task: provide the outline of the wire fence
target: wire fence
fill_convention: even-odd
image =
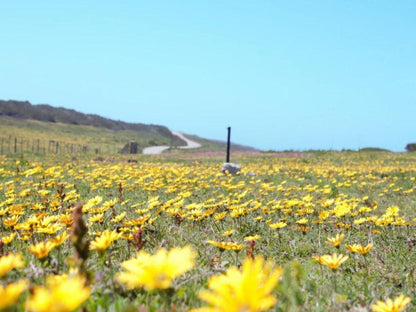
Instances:
[[[77,143],[65,142],[56,140],[34,139],[21,138],[9,136],[10,137],[0,137],[0,155],[12,154],[16,154],[28,152],[40,154],[70,154],[74,155],[87,154],[112,154],[119,153],[121,148],[114,144],[101,144],[99,143],[86,145]]]

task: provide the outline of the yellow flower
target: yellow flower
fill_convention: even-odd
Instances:
[[[339,235],[338,233],[335,237],[331,238],[327,238],[327,243],[332,245],[336,247],[338,247],[342,241],[344,237],[344,234]]]
[[[305,234],[309,231],[310,227],[306,226],[297,226],[297,230],[298,229],[304,233],[302,234]]]
[[[89,222],[93,223],[94,222],[102,223],[104,219],[104,214],[102,213],[98,214],[97,214],[89,218]]]
[[[32,189],[25,189],[21,191],[18,193],[18,196],[24,198],[22,197],[26,197],[30,194],[31,190]]]
[[[248,236],[244,238],[244,241],[250,241],[254,240],[254,241],[260,238],[261,238],[261,236],[257,234],[253,236]]]
[[[3,243],[7,245],[7,244],[11,243],[16,236],[18,234],[15,232],[8,235],[9,236],[4,236],[0,239]]]
[[[115,223],[119,222],[126,216],[126,212],[124,212],[120,214],[111,219],[110,222]]]
[[[16,302],[18,298],[26,289],[29,283],[25,280],[20,280],[20,281],[13,283],[11,283],[4,287],[0,284],[0,310],[1,310],[11,305]]]
[[[13,216],[8,217],[3,220],[3,224],[9,227],[13,226],[17,223],[20,218],[20,216],[13,215]]]
[[[277,222],[279,223],[275,223],[269,224],[269,227],[273,229],[280,229],[287,226],[287,223],[283,222]]]
[[[35,231],[37,233],[55,234],[57,232],[62,228],[62,226],[58,224],[52,223],[45,226],[43,224],[42,226],[38,226]]]
[[[233,242],[217,242],[212,240],[208,240],[207,243],[211,244],[221,249],[225,249],[237,251],[240,250],[246,246],[244,245]]]
[[[224,219],[226,216],[227,212],[225,211],[223,212],[214,214],[214,219],[218,221]]]
[[[0,216],[4,216],[8,211],[10,209],[6,208],[1,208],[3,206],[4,202],[0,203],[0,215]]]
[[[45,241],[47,242],[41,242],[34,245],[30,245],[29,247],[29,251],[38,258],[41,259],[42,259],[46,258],[50,251],[56,246],[55,243],[54,243],[50,241]]]
[[[110,200],[103,203],[103,206],[107,208],[113,207],[117,202],[117,199],[112,199],[114,200]]]
[[[101,196],[97,196],[89,200],[85,203],[84,207],[83,207],[85,211],[87,211],[92,207],[97,205],[102,202],[102,198]]]
[[[371,243],[366,246],[363,246],[359,244],[348,245],[344,246],[350,251],[354,253],[366,254],[372,249],[373,245],[372,243]]]
[[[107,229],[98,237],[93,241],[91,243],[90,249],[93,250],[95,249],[100,250],[105,250],[109,247],[112,242],[119,239],[122,235],[122,233],[117,233],[116,230],[110,231]]]
[[[47,279],[47,287],[39,286],[35,287],[33,293],[30,297],[26,308],[30,311],[43,312],[61,312],[72,311],[79,307],[84,301],[88,299],[91,293],[91,288],[85,285],[85,278],[79,275],[67,276],[65,275],[61,276],[49,276]]]
[[[0,257],[0,277],[4,276],[12,270],[16,268],[21,268],[25,265],[24,264],[22,257],[20,254],[14,254],[10,253],[10,254],[3,256]]]
[[[19,238],[19,240],[24,241],[26,241],[30,239],[32,235],[32,232],[28,231],[24,231],[26,232],[22,232],[22,234]]]
[[[389,297],[386,302],[378,301],[377,302],[377,303],[372,306],[372,311],[375,312],[395,312],[404,311],[411,300],[410,297],[405,297],[402,293],[400,296],[395,298],[393,302]]]
[[[348,259],[348,256],[344,256],[341,254],[334,253],[331,257],[331,255],[325,255],[318,257],[312,257],[321,264],[324,265],[328,266],[330,269],[335,270],[344,262]]]
[[[304,225],[308,224],[308,220],[305,218],[303,218],[295,222],[298,224],[303,225]]]
[[[225,274],[211,277],[208,282],[208,286],[210,290],[204,290],[199,293],[199,298],[207,303],[211,306],[193,310],[194,311],[222,311],[227,312],[250,311],[264,311],[274,306],[277,300],[271,293],[275,287],[282,275],[283,269],[279,267],[273,269],[274,263],[270,261],[265,262],[260,255],[253,260],[249,258],[245,259],[242,266],[241,271],[234,266],[228,269]]]
[[[172,248],[169,252],[163,248],[157,251],[156,254],[152,255],[142,250],[137,254],[135,258],[125,261],[121,265],[125,272],[119,273],[116,277],[118,281],[126,285],[128,289],[143,287],[147,290],[160,289],[166,289],[170,287],[173,280],[194,267],[196,254],[190,246],[186,246],[182,248]]]
[[[72,225],[73,221],[73,219],[71,215],[69,214],[61,214],[59,220],[60,223],[64,225],[68,226]]]
[[[47,196],[50,192],[49,190],[39,190],[38,193],[41,197],[43,197]]]
[[[58,246],[60,245],[69,238],[70,235],[66,232],[62,232],[61,234],[57,235],[49,240],[56,245],[54,246]]]
[[[222,236],[230,236],[237,231],[234,229],[229,229],[231,230],[227,230],[222,233]]]

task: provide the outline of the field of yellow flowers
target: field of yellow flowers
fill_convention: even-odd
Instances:
[[[60,158],[0,157],[0,310],[11,311],[254,311],[416,311],[415,288],[416,238],[415,234],[416,216],[415,202],[416,154],[400,153],[322,152],[318,153],[235,155],[243,169],[238,176],[220,173],[222,161],[216,156],[184,155],[149,157],[143,156],[132,162],[118,157],[101,160]]]

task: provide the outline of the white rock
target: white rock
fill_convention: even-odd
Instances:
[[[237,164],[231,163],[224,163],[221,168],[221,170],[223,173],[227,172],[231,174],[236,174],[240,172],[241,170],[241,166]]]

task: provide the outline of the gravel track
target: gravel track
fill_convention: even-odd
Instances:
[[[176,132],[172,132],[173,135],[177,136],[183,140],[188,144],[184,146],[179,146],[176,148],[185,149],[192,149],[201,147],[201,144],[200,144],[185,137],[182,133]],[[166,145],[162,146],[153,146],[147,147],[143,149],[143,154],[153,155],[160,154],[164,151],[170,148],[170,146]]]

